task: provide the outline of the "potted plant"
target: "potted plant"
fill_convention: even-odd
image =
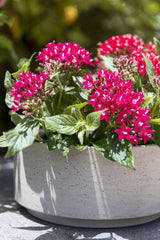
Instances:
[[[159,93],[160,79],[158,51],[159,43],[155,38],[156,45],[151,43],[145,44],[138,36],[132,35],[115,36],[104,43],[99,44],[97,58],[93,60],[90,52],[74,43],[50,43],[35,57],[39,65],[34,71],[30,71],[32,59],[22,59],[18,65],[19,70],[11,75],[7,70],[4,83],[6,88],[6,103],[10,109],[11,120],[17,126],[0,136],[0,147],[9,147],[5,157],[11,157],[15,155],[15,199],[34,215],[46,220],[58,223],[76,226],[91,227],[107,227],[132,225],[149,221],[160,216],[159,199],[159,169],[160,165],[159,156],[160,150],[155,144],[160,145],[160,103]],[[90,72],[85,68],[91,68]]]

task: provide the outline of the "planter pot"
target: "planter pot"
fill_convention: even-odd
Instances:
[[[15,159],[15,198],[17,202],[23,206],[33,215],[41,219],[56,223],[82,227],[118,227],[136,225],[150,221],[160,217],[160,149],[156,146],[147,146],[133,147],[133,151],[135,159],[136,170],[128,169],[119,165],[119,164],[106,159],[92,147],[83,152],[80,152],[73,148],[70,152],[67,158],[63,158],[61,151],[48,151],[46,145],[35,142],[32,146],[18,153]]]

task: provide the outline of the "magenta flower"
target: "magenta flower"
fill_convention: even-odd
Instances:
[[[160,60],[156,51],[155,45],[151,43],[147,44],[144,43],[138,36],[134,35],[126,34],[128,35],[117,36],[110,38],[106,41],[100,44],[99,43],[98,52],[98,57],[101,55],[108,56],[119,57],[124,55],[129,57],[129,61],[136,63],[137,70],[136,71],[144,76],[146,75],[146,64],[143,55],[145,55],[153,64],[155,68],[155,74],[160,75]],[[102,69],[104,69],[103,63],[100,57],[99,60],[97,61],[97,65]],[[122,62],[120,68],[122,68],[124,72],[127,68]]]
[[[131,138],[131,135],[130,134],[132,130],[132,128],[126,127],[127,126],[123,123],[120,129],[116,129],[115,132],[119,135],[118,139],[119,137],[119,141],[123,140],[124,138],[128,140],[132,139]]]
[[[135,92],[131,81],[124,81],[120,78],[123,77],[115,72],[113,73],[107,70],[102,71],[98,69],[96,80],[94,80],[91,74],[85,76],[84,88],[92,89],[90,96],[90,101],[88,102],[94,109],[96,111],[104,110],[100,117],[100,120],[104,120],[109,123],[116,128],[115,132],[119,135],[119,140],[126,139],[131,141],[131,144],[136,144],[143,139],[145,143],[147,140],[152,138],[152,133],[155,131],[148,129],[150,128],[149,121],[151,121],[149,109],[144,109],[142,103],[146,101],[143,99],[144,95],[140,92]],[[88,80],[88,85],[86,84]]]
[[[83,82],[84,86],[86,86],[82,89],[92,89],[95,84],[99,82],[98,81],[94,81],[94,78],[93,80],[92,76],[90,71],[89,75],[85,74],[85,77],[82,79],[87,80]]]
[[[23,110],[24,115],[25,114],[33,114],[33,112],[38,113],[38,109],[41,109],[42,107],[41,103],[44,98],[49,96],[49,95],[45,93],[45,83],[50,74],[46,74],[45,72],[39,74],[35,74],[30,72],[27,74],[24,72],[18,76],[19,80],[13,84],[14,88],[10,91],[11,93],[11,97],[15,98],[14,99],[14,105],[12,106],[13,112],[20,111],[18,110]]]
[[[98,51],[98,56],[101,55],[109,56],[110,55],[119,56],[120,54],[125,55],[130,53],[130,51],[134,49],[135,50],[144,48],[145,44],[144,43],[138,36],[129,34],[127,34],[125,35],[115,36],[102,43],[99,44]]]
[[[59,69],[65,72],[70,70],[80,72],[81,68],[87,65],[93,65],[93,59],[90,58],[91,53],[78,45],[77,44],[68,42],[69,43],[58,43],[56,44],[54,40],[52,43],[47,44],[45,49],[42,50],[37,57],[37,61],[42,61],[41,65],[50,70]]]

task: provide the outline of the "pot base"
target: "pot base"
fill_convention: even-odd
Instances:
[[[59,224],[67,226],[79,227],[88,228],[112,228],[125,227],[137,225],[146,223],[157,219],[160,217],[160,213],[149,216],[140,217],[136,218],[120,219],[104,220],[80,219],[70,218],[55,216],[43,213],[29,209],[26,210],[32,215],[42,220],[44,220],[52,223]]]

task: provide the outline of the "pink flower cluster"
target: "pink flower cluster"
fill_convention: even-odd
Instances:
[[[45,85],[46,79],[50,76],[44,72],[37,74],[30,72],[27,74],[24,72],[18,76],[19,80],[13,84],[14,88],[14,89],[10,91],[11,93],[11,97],[15,98],[14,99],[14,105],[12,106],[13,112],[20,111],[18,110],[23,110],[23,113],[29,115],[34,113],[34,111],[37,115],[39,111],[42,107],[42,101],[45,97],[49,97],[50,93],[45,94]]]
[[[65,72],[66,71],[70,70],[71,71],[77,71],[77,72],[81,70],[81,68],[87,65],[93,65],[92,61],[94,60],[90,58],[91,53],[78,45],[77,44],[68,42],[69,43],[58,43],[56,44],[54,40],[53,42],[46,45],[46,46],[47,47],[42,50],[37,57],[37,61],[41,61],[42,63],[41,65],[47,68],[49,67],[50,71],[52,69],[57,69]]]
[[[137,35],[133,35],[127,34],[125,35],[115,36],[102,43],[99,44],[98,51],[98,55],[104,55],[106,56],[111,55],[116,56],[129,54],[131,50],[143,49],[144,47],[144,43]]]
[[[137,66],[138,72],[145,76],[146,72],[146,66],[143,54],[152,62],[155,68],[155,73],[159,75],[160,75],[160,61],[156,52],[155,47],[152,43],[148,44],[145,44],[138,36],[134,35],[126,34],[128,35],[117,36],[110,38],[106,41],[100,44],[98,48],[98,58],[101,55],[109,56],[118,57],[121,55],[127,55],[133,60],[131,61],[137,62]],[[101,61],[97,63],[100,65],[98,66],[102,66]]]
[[[91,74],[85,75],[83,85],[84,83],[84,89],[92,89],[92,92],[90,96],[90,101],[87,103],[90,104],[94,107],[94,111],[104,110],[100,118],[101,120],[105,119],[106,122],[110,122],[112,126],[116,128],[115,132],[119,135],[119,140],[125,139],[129,140],[133,144],[138,145],[138,142],[143,140],[145,144],[148,139],[152,139],[152,134],[154,131],[149,129],[150,125],[149,125],[148,121],[151,121],[149,110],[151,109],[146,109],[142,106],[141,108],[142,103],[145,102],[143,94],[140,92],[135,92],[131,81],[125,81],[121,79],[121,75],[117,74],[116,72],[112,73],[107,70],[102,71],[98,70],[96,79],[94,80]]]

